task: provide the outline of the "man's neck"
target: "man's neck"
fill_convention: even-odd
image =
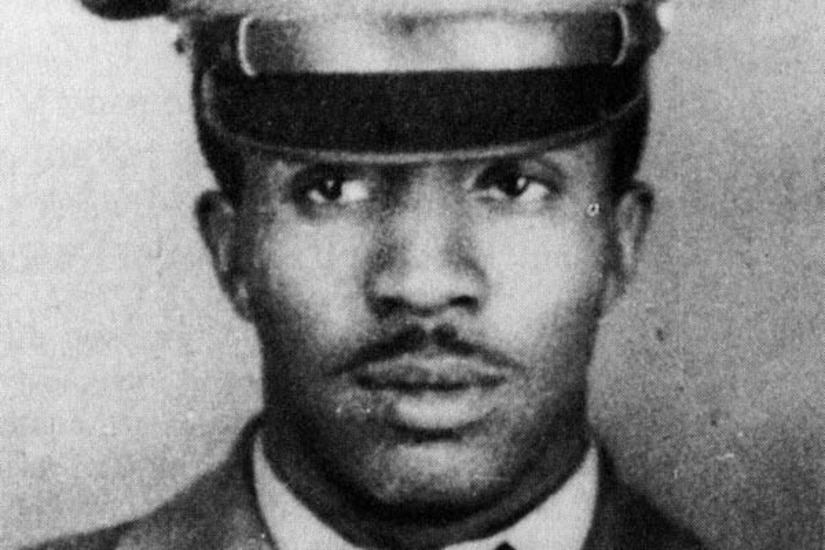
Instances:
[[[297,438],[291,437],[272,427],[280,424],[265,420],[263,427],[264,454],[278,477],[304,505],[345,538],[357,545],[365,547],[381,547],[414,550],[444,547],[463,541],[483,538],[508,527],[523,517],[551,495],[569,479],[581,464],[591,443],[587,428],[572,433],[564,445],[557,444],[543,455],[544,459],[528,466],[515,484],[491,503],[469,510],[454,511],[445,506],[433,506],[431,514],[418,510],[411,512],[402,508],[389,508],[362,498],[348,487],[342,487],[338,479],[315,466],[319,463],[299,443]]]

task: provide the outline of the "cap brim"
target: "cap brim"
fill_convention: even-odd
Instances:
[[[258,151],[282,159],[310,163],[353,165],[418,165],[442,162],[455,162],[509,158],[529,156],[550,150],[562,148],[586,141],[606,131],[615,121],[619,120],[644,103],[640,96],[639,100],[625,110],[590,126],[565,133],[555,134],[546,138],[483,148],[386,152],[376,152],[355,150],[315,149],[293,147],[258,141],[245,135],[231,134],[224,129],[210,124],[211,129],[224,141],[242,149]]]
[[[536,148],[549,148],[587,136],[631,107],[647,92],[644,67],[626,68],[579,69],[570,71],[523,71],[480,73],[422,73],[398,75],[283,75],[253,79],[235,78],[210,70],[203,78],[200,99],[209,124],[237,141],[291,156],[325,157],[363,162],[378,158],[382,162],[412,162],[440,158],[505,156]]]

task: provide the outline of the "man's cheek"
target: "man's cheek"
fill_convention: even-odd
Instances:
[[[352,265],[346,261],[335,261],[337,255],[319,255],[309,250],[302,253],[296,249],[295,254],[278,254],[269,260],[263,284],[269,289],[276,306],[289,311],[293,321],[298,322],[306,329],[334,335],[352,325],[356,318],[362,313],[358,307],[361,301],[358,295]]]
[[[568,292],[559,292],[558,287],[534,294],[529,294],[529,298],[513,296],[512,301],[504,299],[487,311],[485,330],[491,345],[513,356],[526,365],[533,367],[563,365],[572,366],[587,357],[587,347],[597,327],[597,312],[594,306],[596,293],[583,288],[572,289]]]
[[[564,313],[570,303],[579,299],[582,291],[576,283],[574,271],[555,261],[547,261],[547,256],[527,256],[523,263],[502,265],[491,275],[494,283],[494,291],[484,315],[486,322],[493,325],[492,329],[505,340],[512,341],[530,339],[539,334],[546,334]]]
[[[269,264],[278,277],[306,300],[312,300],[314,296],[321,296],[325,299],[334,299],[339,302],[344,298],[354,299],[353,293],[357,288],[356,283],[363,278],[361,272],[364,268],[374,236],[369,223],[342,217],[343,219],[320,224],[301,223],[297,220],[286,220],[292,227],[274,229],[266,241],[262,243]]]

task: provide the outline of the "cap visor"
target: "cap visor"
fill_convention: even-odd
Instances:
[[[582,139],[633,106],[646,92],[644,69],[640,68],[594,68],[567,70],[498,71],[487,73],[414,73],[387,75],[279,75],[252,79],[209,72],[203,80],[202,101],[209,123],[233,140],[286,154],[342,159],[408,162],[448,157],[501,156]]]

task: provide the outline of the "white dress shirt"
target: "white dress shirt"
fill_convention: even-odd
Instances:
[[[567,480],[563,486],[529,514],[507,529],[484,539],[470,541],[450,546],[444,550],[495,550],[499,544],[506,542],[516,550],[581,550],[587,537],[595,510],[598,481],[598,452],[591,446],[577,471]],[[260,433],[254,444],[253,455],[254,480],[259,506],[264,522],[279,550],[364,550],[347,541],[316,516],[294,496],[284,483],[279,480],[272,470],[263,452],[263,446]]]

